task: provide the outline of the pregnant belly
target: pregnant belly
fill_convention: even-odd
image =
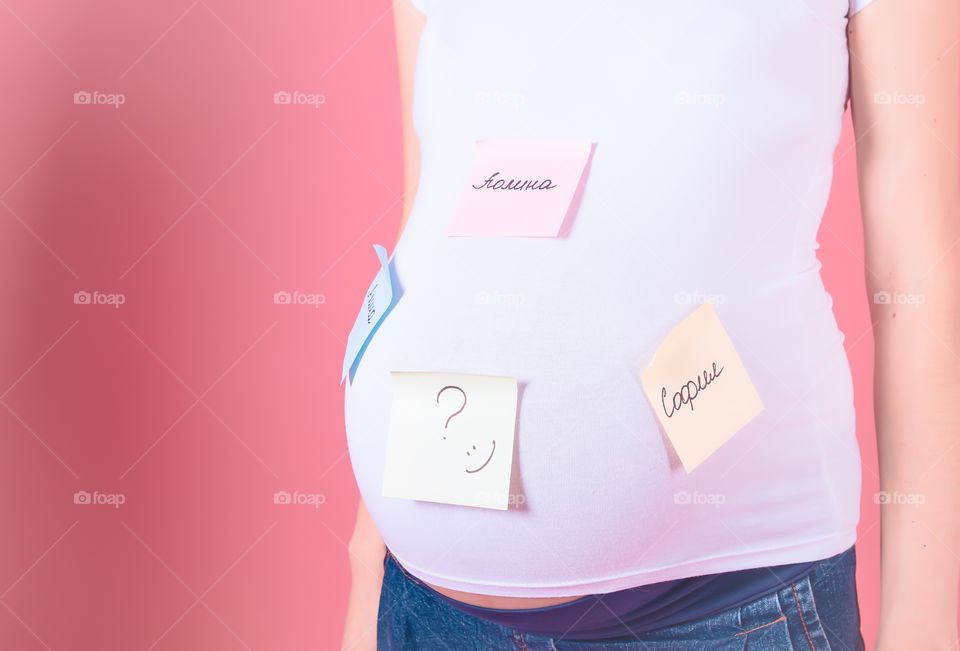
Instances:
[[[449,589],[432,584],[428,582],[424,582],[438,592],[458,601],[476,606],[498,609],[525,609],[547,607],[580,599],[586,595],[559,597],[510,597],[480,594]]]

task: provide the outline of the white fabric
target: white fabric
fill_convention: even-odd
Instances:
[[[559,596],[605,592],[679,577],[826,558],[856,541],[861,479],[850,368],[815,255],[817,230],[828,196],[847,89],[847,0],[686,0],[591,3],[569,0],[433,0],[418,51],[413,116],[421,144],[421,179],[408,224],[392,258],[403,294],[372,339],[345,394],[345,421],[350,455],[361,494],[388,546],[408,570],[431,583],[479,593],[521,596]],[[393,370],[464,372],[517,377],[521,385],[512,491],[521,504],[504,512],[380,496]],[[679,463],[636,379],[635,369],[648,361],[665,334],[705,296],[716,295],[715,306],[765,404],[765,410],[688,476]],[[444,233],[473,165],[474,141],[486,138],[591,140],[597,144],[584,194],[567,239],[449,238]]]
[[[873,0],[849,0],[849,16],[854,15],[868,5]],[[432,0],[410,0],[412,5],[425,15],[427,15],[429,10],[429,5]],[[448,0],[452,2],[457,0]]]
[[[849,0],[849,16],[852,16],[867,6],[873,0]],[[423,2],[425,0],[418,0],[419,2]]]
[[[411,4],[418,10],[425,15],[427,15],[429,11],[429,7],[431,0],[410,0]]]

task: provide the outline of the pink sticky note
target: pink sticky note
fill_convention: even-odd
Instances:
[[[585,181],[587,164],[592,152],[592,142],[582,140],[544,141],[540,140],[478,140],[476,144],[475,164],[455,212],[447,227],[446,236],[557,237],[566,220],[576,208],[575,196]]]

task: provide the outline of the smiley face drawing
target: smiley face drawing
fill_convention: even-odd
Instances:
[[[447,385],[440,390],[437,395],[437,405],[440,401],[440,395],[445,391],[449,389],[459,391],[463,397],[463,403],[458,410],[451,414],[447,419],[444,425],[445,430],[447,428],[451,419],[463,411],[467,403],[467,397],[465,392],[461,387],[453,385]],[[496,440],[491,440],[491,449],[489,454],[480,466],[472,469],[465,467],[465,472],[469,474],[477,473],[485,468],[491,461],[496,450]],[[472,445],[470,450],[465,451],[467,456],[471,456],[471,451],[476,452],[478,446]],[[446,440],[445,434],[441,439]]]
[[[466,473],[474,473],[478,472],[487,466],[493,457],[494,453],[496,449],[496,441],[494,440],[490,443],[492,443],[492,447],[489,455],[484,463],[479,467],[475,469],[466,469]],[[476,448],[476,444],[471,447],[475,452]],[[469,456],[472,452],[468,451],[465,453]]]

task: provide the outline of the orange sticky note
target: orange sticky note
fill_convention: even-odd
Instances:
[[[688,474],[763,410],[764,406],[730,338],[721,323],[712,303],[707,301],[678,324],[667,334],[642,376],[642,388]]]

